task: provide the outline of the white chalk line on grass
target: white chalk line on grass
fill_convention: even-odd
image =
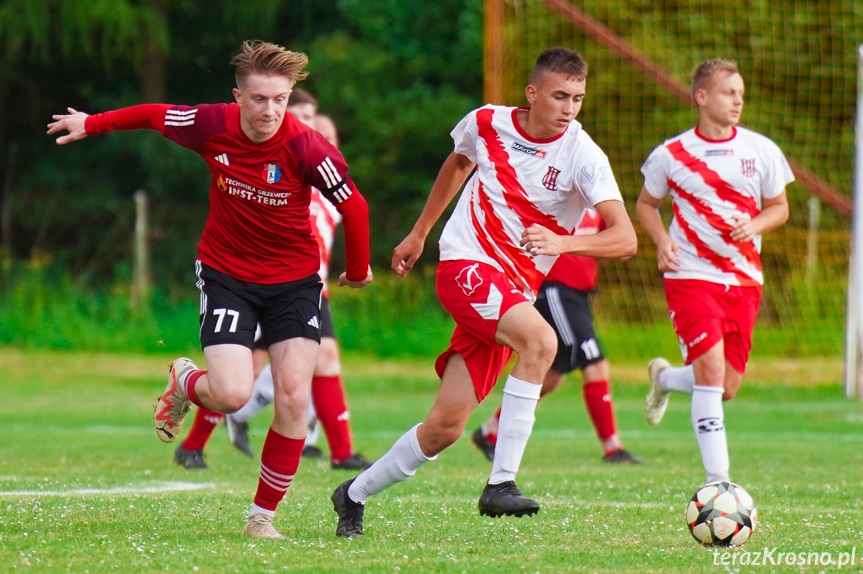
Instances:
[[[103,495],[148,494],[155,493],[199,490],[209,488],[213,485],[208,483],[174,482],[166,482],[149,485],[129,486],[105,488],[84,488],[64,490],[28,490],[6,491],[0,490],[0,497],[37,496],[78,496]]]

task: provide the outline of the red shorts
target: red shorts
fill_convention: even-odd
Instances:
[[[690,364],[720,341],[724,341],[724,353],[726,361],[739,373],[744,374],[751,346],[752,335],[761,297],[761,286],[742,286],[724,285],[708,281],[689,279],[666,279],[664,283],[667,301],[672,322],[686,364]]]
[[[494,341],[499,319],[513,306],[527,300],[523,293],[500,271],[488,264],[466,260],[454,260],[439,262],[436,275],[436,287],[439,300],[457,323],[448,349],[437,358],[435,366],[438,376],[442,378],[449,356],[458,352],[464,359],[474,385],[478,400],[482,401],[490,392],[512,352],[510,348]]]

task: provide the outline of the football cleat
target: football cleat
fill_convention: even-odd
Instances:
[[[259,538],[284,539],[285,537],[274,528],[272,524],[273,518],[267,514],[259,513],[249,515],[243,531],[244,535],[254,538]]]
[[[337,537],[348,538],[359,538],[363,537],[363,523],[364,505],[351,500],[348,494],[348,489],[355,479],[351,479],[343,483],[336,489],[331,497],[334,509],[339,518],[336,533]]]
[[[311,458],[323,458],[323,451],[315,445],[305,445],[301,454],[302,457]]]
[[[363,456],[357,453],[353,453],[351,456],[341,461],[331,461],[331,468],[335,470],[364,470],[370,467],[372,463],[364,458]]]
[[[482,431],[482,427],[479,427],[473,434],[470,441],[483,453],[488,460],[493,462],[494,459],[495,445],[490,442],[485,436]]]
[[[645,416],[648,423],[652,425],[657,425],[662,419],[665,413],[668,403],[669,392],[662,388],[659,381],[659,376],[662,371],[670,366],[669,362],[663,358],[653,358],[648,365],[648,370],[651,386],[645,400]]]
[[[180,445],[175,451],[174,458],[176,463],[188,469],[198,469],[203,470],[208,468],[204,460],[203,453],[203,449],[187,450]]]
[[[241,452],[250,457],[255,456],[249,444],[248,431],[248,423],[237,421],[230,414],[225,416],[225,425],[227,430],[229,441]]]
[[[154,420],[156,433],[160,440],[167,443],[173,442],[178,438],[183,425],[186,414],[191,410],[192,404],[188,397],[180,387],[178,381],[183,374],[190,370],[198,370],[196,364],[189,359],[182,357],[172,362],[170,369],[168,384],[163,394],[154,405]]]
[[[538,513],[540,506],[538,502],[524,496],[516,486],[514,481],[508,481],[495,485],[487,484],[479,500],[478,504],[480,515],[493,517],[508,516],[530,516]]]
[[[607,463],[628,464],[641,464],[643,461],[638,457],[634,456],[626,450],[621,448],[614,451],[603,457],[602,461]]]

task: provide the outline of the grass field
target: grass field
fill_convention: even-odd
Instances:
[[[157,441],[151,426],[151,404],[162,389],[170,358],[6,350],[0,348],[0,572],[546,572],[813,572],[838,570],[836,565],[714,566],[714,553],[695,544],[681,520],[686,502],[704,478],[684,396],[674,396],[662,426],[647,427],[640,408],[646,388],[643,365],[613,365],[618,424],[628,448],[645,459],[645,465],[621,467],[603,464],[575,379],[542,403],[518,482],[525,493],[539,499],[543,508],[536,517],[496,520],[479,516],[475,506],[490,466],[465,437],[410,480],[371,499],[366,510],[366,537],[361,540],[337,540],[329,494],[353,473],[329,470],[327,463],[305,460],[275,520],[287,541],[253,541],[239,536],[257,482],[258,464],[233,450],[219,427],[207,451],[208,471],[190,472],[172,463],[172,447]],[[734,480],[747,488],[757,503],[761,524],[752,540],[726,560],[760,551],[822,553],[855,552],[856,562],[842,571],[863,572],[863,404],[842,398],[840,359],[801,362],[765,361],[754,362],[739,396],[725,408]],[[438,385],[429,360],[382,362],[348,356],[345,365],[356,447],[370,459],[382,454],[404,431],[424,417]],[[474,413],[469,432],[497,407],[500,389]],[[253,422],[253,444],[259,451],[270,410]]]

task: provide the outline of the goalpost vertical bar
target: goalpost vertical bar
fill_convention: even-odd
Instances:
[[[857,68],[858,83],[855,143],[854,205],[852,224],[852,240],[848,282],[845,363],[845,392],[847,397],[863,398],[863,330],[863,322],[860,318],[860,314],[863,309],[863,45],[859,45],[857,54],[858,70]]]

